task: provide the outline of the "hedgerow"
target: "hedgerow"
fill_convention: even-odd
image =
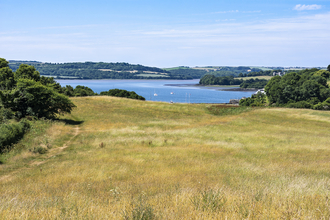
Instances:
[[[0,127],[0,153],[1,153],[10,148],[11,145],[18,142],[30,128],[30,124],[29,122],[25,120],[21,120],[19,123],[11,124],[1,124]]]

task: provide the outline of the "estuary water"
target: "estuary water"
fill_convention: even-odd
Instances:
[[[133,91],[146,98],[147,101],[156,101],[180,103],[228,103],[230,99],[239,99],[243,97],[250,97],[255,91],[224,91],[221,89],[228,89],[228,87],[209,87],[195,86],[199,83],[199,79],[195,79],[193,80],[55,80],[61,84],[61,86],[70,85],[74,87],[78,85],[86,86],[90,88],[95,92],[99,93],[103,91],[107,91],[110,89],[124,89],[129,91]]]

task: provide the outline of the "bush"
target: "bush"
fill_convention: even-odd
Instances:
[[[258,94],[254,94],[249,98],[241,99],[239,103],[240,106],[249,106],[253,107],[264,106],[266,105],[266,95],[260,92],[256,93]]]
[[[36,147],[32,148],[34,149],[30,149],[31,152],[35,153],[44,154],[48,152],[48,149],[40,146]]]
[[[298,101],[300,102],[291,103],[287,104],[286,107],[291,108],[313,108],[313,105],[310,103],[306,101]]]
[[[330,97],[328,98],[323,102],[321,102],[313,106],[313,109],[318,110],[330,110]]]
[[[118,89],[111,89],[108,91],[104,91],[99,94],[102,95],[106,95],[110,96],[123,97],[132,99],[145,100],[145,98],[141,96],[140,96],[133,91],[130,91]]]
[[[261,89],[265,87],[269,80],[263,79],[252,79],[254,78],[243,81],[240,85],[240,88],[248,88]]]
[[[11,110],[6,108],[1,108],[0,106],[0,124],[4,123],[7,120],[13,118],[14,114]]]
[[[4,124],[0,125],[0,151],[1,153],[5,150],[9,148],[12,144],[17,143],[23,136],[30,127],[30,126],[29,122],[25,120],[21,120],[19,123],[13,124]]]

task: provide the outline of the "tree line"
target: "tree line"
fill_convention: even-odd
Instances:
[[[265,87],[265,94],[261,94],[254,95],[250,98],[240,100],[240,105],[245,106],[263,106],[265,105],[281,107],[300,108],[308,108],[318,110],[330,110],[330,89],[328,84],[328,80],[330,76],[330,64],[326,70],[320,70],[315,68],[303,70],[298,72],[291,72],[281,77],[277,76],[272,77]]]
[[[9,66],[14,72],[19,68],[20,64],[26,64],[34,66],[41,75],[45,75],[52,76],[63,79],[164,79],[164,74],[167,79],[177,79],[181,80],[190,79],[198,79],[207,74],[211,74],[217,76],[237,76],[243,72],[252,71],[248,74],[261,71],[261,69],[240,66],[238,67],[216,67],[214,71],[208,71],[204,69],[196,69],[187,67],[185,68],[161,69],[162,68],[144,66],[139,64],[136,65],[123,62],[112,63],[98,62],[84,62],[62,63],[45,63],[34,61],[17,61],[13,60],[9,62]],[[147,70],[148,75],[152,74],[153,76],[140,75],[146,73]]]
[[[200,79],[199,84],[202,85],[238,85],[244,82],[243,81],[243,80],[235,78],[232,76],[222,76],[218,77],[213,75],[205,75]]]
[[[217,77],[213,75],[206,75],[202,77],[199,82],[200,85],[239,85],[241,89],[242,88],[247,88],[262,89],[268,82],[268,80],[262,79],[250,79],[246,80],[235,78],[232,76],[223,76]]]

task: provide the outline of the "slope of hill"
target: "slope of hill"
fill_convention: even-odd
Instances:
[[[53,63],[43,63],[35,61],[19,61],[9,60],[9,64],[10,68],[14,71],[18,68],[20,64],[25,63],[33,66],[43,75],[47,75],[60,78],[68,78],[91,79],[130,79],[153,78],[160,78],[169,77],[168,72],[162,69],[154,67],[149,67],[140,65],[136,65],[125,63],[113,63],[95,62],[73,63],[63,63],[59,64]],[[143,74],[148,74],[148,76],[144,76]]]
[[[320,111],[273,108],[236,108],[223,106],[176,104],[146,102],[110,97],[100,96],[71,99],[77,107],[71,115],[66,115],[58,122],[39,121],[34,124],[29,134],[9,154],[1,155],[0,176],[0,219],[7,219],[121,219],[252,219],[326,219],[330,217],[328,199],[330,180],[329,174],[330,162],[329,134],[330,130],[330,113]],[[46,154],[36,154],[32,149],[49,146]]]

